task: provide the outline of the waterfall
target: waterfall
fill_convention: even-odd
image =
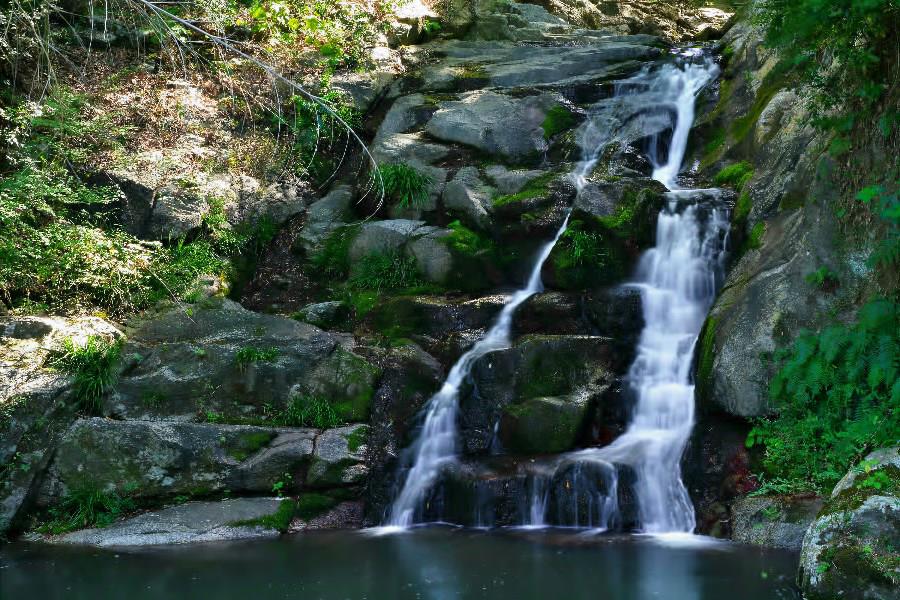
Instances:
[[[431,397],[426,406],[424,423],[412,448],[413,461],[403,486],[391,507],[387,525],[391,527],[407,527],[415,523],[416,514],[445,466],[456,459],[457,425],[460,387],[468,376],[474,363],[489,352],[509,347],[511,343],[509,339],[513,316],[518,307],[530,297],[542,290],[541,269],[567,226],[569,218],[568,213],[562,224],[551,241],[545,244],[540,250],[525,287],[517,291],[508,299],[496,321],[486,334],[453,365],[447,378],[439,391]]]
[[[696,192],[678,189],[676,179],[683,161],[693,120],[695,95],[717,75],[717,67],[709,60],[696,64],[688,52],[689,60],[646,71],[616,86],[616,96],[644,95],[640,108],[673,133],[664,161],[649,152],[654,168],[653,177],[672,190],[657,223],[656,246],[642,257],[634,285],[641,290],[645,323],[634,363],[627,374],[637,400],[631,424],[623,435],[606,448],[581,450],[561,457],[557,470],[575,463],[574,483],[563,492],[564,501],[577,509],[580,494],[587,499],[586,525],[605,529],[616,518],[618,489],[617,464],[633,468],[642,529],[649,532],[692,531],[694,524],[693,508],[680,477],[680,460],[694,421],[694,387],[690,380],[694,345],[716,290],[718,266],[728,225],[726,212],[714,207],[702,208]],[[487,353],[511,346],[510,333],[514,313],[525,300],[542,290],[541,269],[569,223],[568,213],[554,238],[540,249],[525,287],[510,296],[489,332],[456,361],[440,390],[426,404],[423,426],[408,453],[412,457],[401,489],[389,510],[387,528],[407,528],[421,518],[426,500],[445,467],[456,460],[459,393],[475,362]],[[622,125],[629,119],[606,115],[587,122],[580,139],[584,158],[571,175],[580,193],[606,145],[624,136],[615,130],[617,117]],[[527,522],[533,526],[545,526],[551,492],[548,476],[536,476],[529,484]],[[597,487],[597,477],[581,476],[581,463],[599,466],[604,492]],[[575,526],[583,522],[576,509]]]
[[[563,458],[562,463],[595,462],[608,465],[613,473],[618,464],[633,469],[640,527],[645,532],[692,532],[695,525],[694,508],[681,478],[680,462],[694,423],[694,386],[691,375],[694,348],[705,318],[714,300],[729,223],[727,211],[717,206],[718,190],[680,190],[676,182],[686,150],[693,119],[696,93],[717,75],[717,67],[709,60],[701,64],[667,65],[655,73],[641,75],[642,79],[653,78],[652,87],[661,92],[675,114],[675,123],[665,162],[654,160],[654,178],[668,186],[667,204],[658,217],[655,246],[642,255],[633,285],[641,291],[645,325],[639,340],[636,357],[626,376],[636,399],[631,421],[625,432],[608,446],[573,452]]]

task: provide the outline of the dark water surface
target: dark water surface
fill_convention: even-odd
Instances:
[[[497,533],[429,528],[398,535],[374,536],[358,532],[317,532],[272,540],[133,550],[106,550],[15,544],[0,547],[0,596],[1,600],[103,599],[246,599],[373,600],[436,599],[564,600],[595,599],[735,600],[798,599],[793,580],[798,558],[792,553],[719,543],[701,546],[655,541],[647,538],[595,536],[566,532]]]

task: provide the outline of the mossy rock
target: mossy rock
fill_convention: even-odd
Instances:
[[[358,356],[338,346],[327,359],[321,362],[301,385],[304,391],[311,395],[324,398],[330,402],[341,419],[348,422],[359,422],[368,420],[377,381],[380,374],[380,369]]]
[[[498,434],[505,448],[514,453],[521,454],[546,454],[563,452],[573,448],[585,424],[589,409],[589,403],[586,396],[574,394],[568,396],[531,398],[523,402],[505,407]]]

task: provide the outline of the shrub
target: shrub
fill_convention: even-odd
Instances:
[[[748,446],[763,445],[765,449],[764,467],[767,475],[783,484],[823,493],[830,490],[851,464],[857,462],[872,449],[895,444],[900,437],[900,351],[898,305],[892,301],[880,298],[862,307],[856,323],[829,326],[817,333],[804,331],[791,346],[776,352],[774,359],[779,368],[770,385],[770,392],[778,417],[758,420],[747,441]]]
[[[421,208],[428,201],[430,188],[434,180],[428,175],[406,164],[399,163],[379,166],[378,171],[385,196],[397,200],[397,205],[401,208]]]
[[[98,336],[87,336],[85,343],[78,343],[72,338],[67,338],[63,341],[61,350],[50,361],[50,366],[73,377],[73,388],[74,398],[81,410],[91,414],[100,414],[102,407],[102,397],[115,380],[114,367],[120,355],[121,343],[117,341],[111,343]]]

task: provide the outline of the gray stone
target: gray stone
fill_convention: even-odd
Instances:
[[[900,565],[897,560],[897,550],[900,544],[900,470],[898,466],[900,447],[881,449],[868,456],[864,462],[850,470],[854,477],[845,477],[835,489],[832,497],[805,534],[800,557],[799,582],[805,598],[812,600],[826,600],[839,597],[851,600],[884,599],[900,599]],[[879,486],[861,485],[862,481],[876,476],[880,477]]]
[[[275,537],[279,535],[278,530],[262,525],[240,524],[244,522],[257,520],[274,515],[284,500],[277,498],[240,498],[211,502],[192,502],[144,513],[113,524],[105,528],[91,528],[60,535],[44,537],[44,541],[56,544],[97,546],[102,547],[163,545],[211,542],[255,538]]]
[[[362,483],[368,474],[368,468],[364,461],[367,448],[368,425],[353,425],[348,427],[326,430],[316,440],[314,457],[307,476],[308,485],[329,487]]]
[[[121,371],[116,386],[104,402],[105,414],[125,419],[163,419],[193,420],[211,415],[220,419],[267,419],[270,411],[283,410],[296,394],[328,389],[327,398],[345,420],[364,420],[367,408],[366,399],[371,397],[377,377],[377,369],[349,351],[350,340],[345,335],[324,332],[310,325],[288,318],[251,312],[228,300],[208,299],[193,307],[189,313],[176,307],[136,322],[122,351]]]
[[[147,227],[142,236],[150,239],[163,241],[174,240],[184,237],[198,230],[201,225],[203,217],[210,209],[206,199],[186,192],[174,186],[169,186],[158,190],[155,194],[153,207]]]
[[[327,195],[310,206],[307,215],[307,221],[293,245],[294,250],[310,254],[314,253],[324,239],[337,228],[343,225],[351,215],[351,208],[354,196],[353,188],[348,185],[337,185],[331,189]]]
[[[416,261],[417,267],[421,275],[428,281],[435,283],[445,283],[451,274],[453,266],[453,257],[446,243],[446,238],[452,233],[448,229],[439,229],[417,239],[408,245],[407,250]]]
[[[561,101],[550,93],[518,99],[491,91],[477,91],[463,96],[460,101],[443,102],[426,127],[428,134],[442,140],[465,144],[494,155],[500,155],[509,160],[519,160],[533,158],[543,153],[548,147],[542,127],[547,111]]]
[[[349,309],[342,301],[330,301],[310,304],[303,307],[293,316],[298,319],[324,329],[328,329],[347,324],[347,320],[349,316]]]
[[[302,471],[312,458],[317,430],[293,430],[247,426],[143,421],[115,421],[99,418],[77,420],[61,440],[38,499],[41,506],[52,505],[73,489],[86,485],[136,498],[152,498],[199,495],[228,491],[239,493],[268,493],[286,472],[294,476],[294,486],[303,485]]]
[[[824,502],[818,497],[801,498],[781,497],[745,497],[734,502],[731,507],[731,517],[732,539],[737,542],[762,546],[783,548],[799,552],[807,529],[815,519]]]
[[[371,221],[363,224],[360,232],[354,240],[349,251],[351,261],[359,261],[362,257],[372,254],[385,254],[399,251],[407,242],[411,240],[416,232],[425,226],[425,222],[405,219],[394,219],[381,221]]]
[[[481,179],[477,167],[463,167],[445,187],[443,195],[443,204],[448,210],[460,213],[467,220],[483,228],[489,223],[492,206],[491,200],[495,194],[494,189],[486,185]]]
[[[527,183],[544,174],[544,171],[535,170],[513,169],[512,170],[500,165],[492,165],[484,171],[500,195],[508,195],[517,193],[525,187]]]

